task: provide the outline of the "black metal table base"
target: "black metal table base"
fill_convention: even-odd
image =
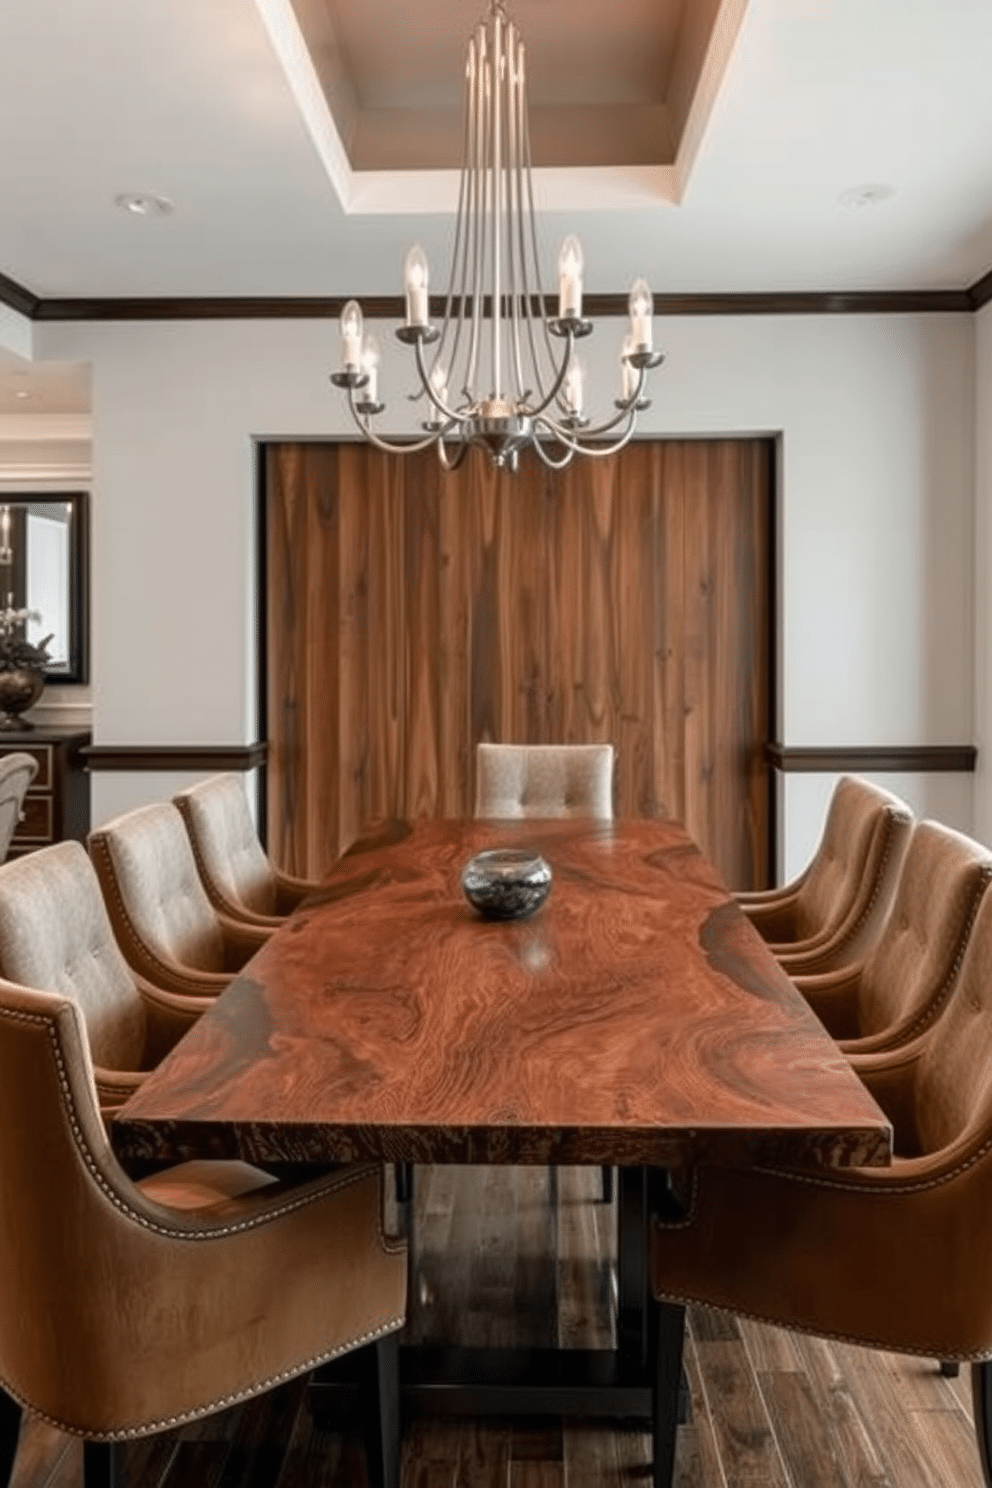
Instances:
[[[673,1470],[676,1424],[689,1418],[688,1391],[682,1366],[683,1309],[657,1304],[651,1295],[648,1272],[648,1229],[650,1212],[666,1203],[668,1175],[640,1168],[620,1168],[618,1190],[617,1349],[499,1348],[419,1343],[399,1346],[399,1397],[404,1413],[487,1416],[557,1415],[649,1423],[654,1441],[653,1488],[669,1488]],[[358,1386],[349,1357],[318,1369],[311,1383],[310,1402],[315,1422],[330,1421],[359,1407]]]
[[[400,1399],[404,1409],[439,1415],[546,1415],[591,1416],[649,1421],[653,1414],[653,1384],[650,1372],[610,1350],[536,1348],[532,1349],[415,1345],[400,1347]],[[348,1357],[317,1370],[310,1386],[310,1400],[315,1416],[353,1408],[358,1388]],[[679,1420],[687,1419],[687,1394],[684,1378],[680,1389]]]

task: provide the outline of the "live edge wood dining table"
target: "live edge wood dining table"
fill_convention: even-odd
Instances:
[[[665,1199],[665,1174],[708,1162],[816,1166],[885,1164],[892,1158],[890,1125],[683,828],[673,821],[423,821],[375,825],[338,861],[321,888],[281,927],[124,1107],[112,1126],[112,1143],[126,1166],[207,1156],[238,1157],[271,1169],[372,1159],[395,1164],[588,1164],[619,1167],[617,1349],[520,1351],[411,1346],[400,1351],[403,1400],[441,1411],[651,1416],[658,1387],[658,1309],[648,1294],[646,1253],[652,1203]],[[502,923],[480,919],[460,894],[461,869],[483,847],[527,845],[541,851],[554,871],[550,896],[533,918]],[[655,1481],[666,1480],[674,1437],[660,1443],[656,1422]]]

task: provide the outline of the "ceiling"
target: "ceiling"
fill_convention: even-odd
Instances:
[[[85,0],[3,0],[0,23],[0,274],[39,298],[398,295],[405,247],[419,238],[443,277],[454,191],[448,120],[456,114],[463,45],[486,7],[480,0]],[[560,238],[573,229],[584,242],[588,291],[620,293],[642,272],[657,293],[962,289],[992,268],[992,3],[981,0],[507,0],[527,46],[549,278]],[[135,215],[114,204],[128,192],[164,197],[174,210]]]

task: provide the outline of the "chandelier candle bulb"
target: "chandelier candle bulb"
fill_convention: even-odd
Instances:
[[[628,354],[635,350],[635,343],[632,335],[628,334],[625,338],[621,350],[622,396],[623,401],[629,402],[636,392],[639,374],[628,359]]]
[[[377,340],[373,334],[367,333],[363,339],[361,353],[361,368],[366,374],[367,380],[362,390],[364,400],[375,403],[377,396],[377,379],[380,360],[380,352]]]
[[[447,372],[443,364],[437,364],[431,372],[429,381],[434,396],[439,404],[446,405],[448,400]]]
[[[428,265],[425,253],[418,244],[408,251],[405,263],[407,326],[426,326],[428,322]]]
[[[570,317],[581,318],[583,256],[580,243],[574,235],[569,235],[563,242],[559,257],[559,317],[563,318]]]
[[[582,415],[584,370],[580,361],[573,358],[566,376],[564,387],[564,399],[569,415]]]
[[[377,400],[377,365],[362,355],[360,311],[353,301],[345,308],[354,318],[342,317],[342,369],[331,373],[330,382],[344,393],[361,436],[380,451],[410,454],[433,445],[444,470],[456,470],[472,447],[485,453],[493,468],[513,473],[524,450],[550,470],[562,470],[576,455],[600,458],[614,454],[634,438],[638,413],[647,408],[646,375],[664,360],[652,350],[652,297],[645,280],[638,280],[630,296],[631,333],[622,372],[624,394],[594,425],[584,409],[583,369],[576,364],[575,346],[593,333],[593,321],[583,315],[583,252],[577,236],[567,235],[558,254],[558,315],[550,315],[535,210],[527,107],[524,45],[507,14],[508,0],[488,0],[487,15],[477,24],[467,49],[463,114],[464,148],[448,280],[438,324],[431,324],[427,258],[421,245],[411,246],[404,263],[405,319],[394,332],[413,357],[418,390],[408,396],[425,408],[421,438],[390,437],[372,426],[386,404]]]
[[[359,304],[354,300],[349,300],[343,308],[340,320],[341,346],[341,363],[343,371],[356,372],[361,369],[363,329],[363,318]]]
[[[652,347],[653,296],[645,279],[638,279],[630,290],[629,307],[633,345],[634,351],[650,351]]]

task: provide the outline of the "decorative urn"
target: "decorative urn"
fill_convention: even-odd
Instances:
[[[47,649],[51,635],[36,645],[26,640],[24,632],[26,620],[40,620],[38,612],[13,608],[9,605],[0,612],[0,731],[28,730],[34,726],[20,716],[40,698],[46,680],[44,669],[50,658]]]

